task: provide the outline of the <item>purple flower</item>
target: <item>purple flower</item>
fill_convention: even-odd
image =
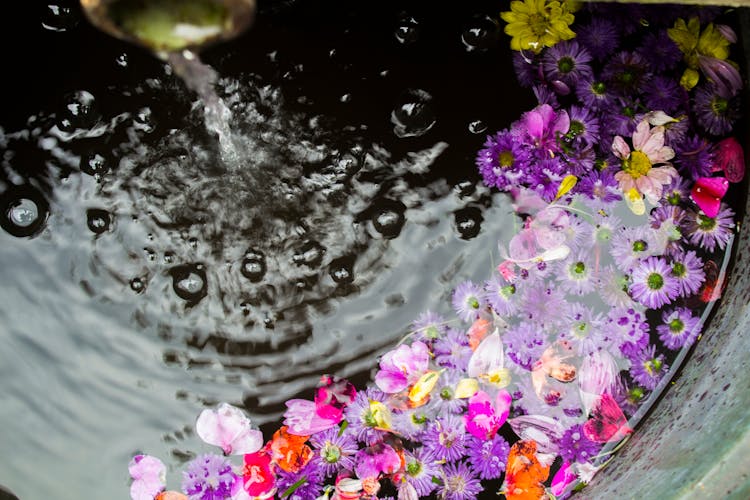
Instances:
[[[504,317],[514,314],[518,309],[519,294],[517,291],[516,284],[506,281],[503,277],[498,274],[493,276],[490,280],[486,281],[484,287],[485,291],[484,298],[497,315]]]
[[[599,452],[601,445],[595,442],[590,440],[584,435],[581,424],[576,424],[565,431],[560,441],[560,454],[564,460],[571,462],[577,462],[581,463],[590,462],[593,457]]]
[[[478,494],[483,490],[480,480],[475,477],[464,462],[446,464],[442,470],[442,483],[438,488],[438,494],[441,499],[450,500],[471,500],[476,499]]]
[[[458,316],[464,320],[470,322],[476,319],[486,305],[483,299],[483,291],[479,286],[470,281],[465,281],[457,286],[452,296],[452,304]]]
[[[608,348],[610,343],[607,338],[603,333],[604,320],[600,314],[594,314],[591,308],[580,302],[570,302],[567,307],[566,314],[564,314],[570,318],[570,322],[566,328],[561,331],[560,338],[569,341],[577,353],[582,356],[587,356],[596,351]]]
[[[612,106],[615,100],[614,95],[608,84],[602,80],[598,79],[581,79],[576,86],[576,93],[580,101],[587,107],[599,110],[605,110]]]
[[[430,409],[436,414],[442,415],[448,413],[455,414],[459,414],[463,413],[467,405],[466,399],[455,398],[454,389],[459,381],[465,377],[465,370],[457,370],[447,369],[442,374],[432,393],[433,395],[429,405]]]
[[[628,272],[638,265],[639,260],[653,255],[656,244],[653,238],[653,231],[644,226],[638,226],[634,227],[627,227],[617,232],[612,236],[611,245],[611,253],[617,267],[623,271]]]
[[[540,72],[541,68],[539,62],[532,59],[530,57],[535,57],[534,55],[518,51],[514,51],[513,56],[513,64],[519,84],[523,87],[529,87],[536,81],[540,80]]]
[[[227,499],[231,497],[231,491],[237,477],[232,470],[232,465],[228,458],[213,454],[202,454],[189,462],[183,472],[182,491],[192,500],[212,500]]]
[[[721,209],[715,218],[708,217],[704,214],[689,210],[687,212],[685,224],[685,230],[690,243],[712,252],[717,248],[723,250],[728,242],[732,237],[734,225],[734,211],[722,202]]]
[[[317,498],[321,494],[323,486],[324,475],[318,464],[312,461],[297,472],[288,472],[277,468],[277,477],[276,486],[280,495],[284,494],[292,485],[294,485],[304,478],[304,481],[300,483],[292,493],[283,498],[291,500],[305,500]]]
[[[634,299],[649,308],[658,308],[669,303],[679,295],[679,289],[677,281],[672,275],[671,268],[667,262],[662,258],[658,257],[649,257],[640,263],[632,272],[632,283],[630,287],[630,292]]]
[[[436,460],[445,460],[449,462],[453,462],[461,459],[466,453],[466,436],[464,423],[460,417],[451,415],[439,416],[435,421],[431,423],[427,431],[423,437],[423,443],[426,449],[434,456]]]
[[[491,440],[486,440],[470,437],[468,445],[469,450],[468,455],[469,463],[472,471],[482,479],[488,480],[500,478],[505,470],[508,456],[510,448],[509,443],[499,434],[494,436]]]
[[[428,369],[430,357],[430,351],[427,345],[419,341],[415,341],[410,345],[403,344],[384,354],[380,361],[380,368],[375,377],[375,384],[384,392],[390,394],[401,392],[419,379],[424,372]]]
[[[591,145],[599,142],[599,121],[595,114],[591,109],[575,105],[571,106],[569,116],[570,120],[570,124],[568,132],[564,137],[576,143],[584,142],[584,144]]]
[[[355,457],[356,463],[355,472],[360,479],[371,478],[379,478],[381,474],[394,474],[400,467],[400,458],[397,452],[390,446],[380,441],[358,451]]]
[[[710,176],[712,167],[714,160],[714,155],[712,149],[712,144],[700,136],[694,135],[677,144],[674,145],[675,154],[674,165],[682,175],[691,179],[696,180],[701,177]]]
[[[654,239],[659,242],[659,248],[664,248],[664,253],[668,255],[673,255],[678,252],[682,251],[682,227],[684,223],[685,215],[685,211],[680,207],[669,204],[665,204],[657,207],[652,211],[649,217],[650,225],[654,232]]]
[[[488,136],[483,148],[477,153],[476,164],[485,184],[489,187],[495,187],[501,190],[506,190],[513,186],[530,164],[531,154],[521,143],[513,133],[507,130],[499,131],[495,136]]]
[[[607,322],[605,326],[608,336],[612,338],[622,351],[624,346],[628,344],[631,346],[640,346],[643,342],[648,343],[649,333],[649,325],[646,319],[645,314],[634,307],[627,308],[617,308],[611,309],[607,315]]]
[[[715,86],[711,85],[702,85],[695,89],[694,94],[693,110],[701,127],[710,134],[717,136],[725,135],[731,132],[735,123],[740,116],[741,103],[738,96],[728,96],[720,94]]]
[[[433,350],[436,362],[439,366],[458,369],[465,370],[468,365],[468,361],[472,353],[467,336],[464,331],[450,328],[444,337],[436,341]]]
[[[404,456],[405,460],[405,464],[404,468],[406,481],[413,486],[420,497],[427,497],[437,486],[433,479],[438,476],[440,469],[431,453],[423,447],[419,447],[413,451],[405,451]]]
[[[664,187],[662,197],[668,204],[676,206],[679,205],[687,200],[690,189],[690,185],[689,181],[681,176],[674,177],[668,185]]]
[[[575,40],[559,42],[545,52],[542,61],[542,68],[548,81],[560,81],[569,86],[574,86],[577,81],[582,77],[590,77],[592,73],[590,63],[592,59],[591,54]]]
[[[595,288],[593,256],[589,247],[562,261],[558,265],[558,281],[560,281],[560,288],[570,294],[581,296],[592,292]]]
[[[699,317],[693,316],[689,309],[683,307],[679,307],[672,310],[665,310],[662,315],[662,324],[658,325],[656,329],[660,339],[668,349],[677,350],[685,346],[690,346],[697,338],[701,331],[701,322]]]
[[[661,29],[644,35],[641,46],[636,52],[643,58],[654,72],[662,72],[673,69],[679,62],[683,55],[679,48],[668,35],[666,30]],[[662,109],[660,108],[651,108],[654,109]]]
[[[373,414],[370,405],[371,400],[377,401],[383,403],[387,396],[382,392],[372,387],[368,387],[366,390],[358,392],[353,402],[344,411],[345,418],[348,423],[347,431],[356,437],[357,440],[369,443],[377,441],[380,437],[381,432],[376,429],[378,425],[377,420]]]
[[[542,104],[530,111],[525,112],[518,124],[524,135],[526,140],[535,150],[538,158],[548,158],[559,151],[557,143],[557,138],[558,134],[564,134],[568,132],[569,124],[569,118],[567,112],[563,110],[557,112],[550,106],[546,104]]]
[[[645,96],[644,100],[649,109],[656,110],[661,110],[670,115],[676,113],[687,100],[687,93],[674,78],[666,76],[659,75],[648,81],[644,84],[643,89]]]
[[[643,58],[635,52],[622,51],[614,55],[606,64],[602,72],[602,78],[607,81],[616,93],[623,97],[636,95],[642,91],[644,83],[651,78],[651,74],[648,70],[648,66]]]
[[[641,386],[649,390],[654,390],[663,376],[668,370],[669,366],[665,363],[663,355],[656,355],[656,347],[652,345],[633,352],[628,356],[631,362],[630,373],[634,381]]]
[[[698,292],[705,279],[704,263],[702,259],[692,250],[685,252],[680,252],[673,255],[671,264],[673,276],[677,281],[681,296],[687,297]]]
[[[345,433],[341,434],[338,426],[318,433],[311,436],[310,440],[314,453],[312,460],[316,463],[325,477],[330,476],[341,470],[352,470],[354,466],[354,456],[358,449],[355,439],[349,434]]]
[[[615,23],[603,17],[596,16],[588,24],[580,27],[577,31],[577,38],[583,46],[587,48],[594,58],[602,62],[615,51],[619,44],[620,38],[620,31]]]
[[[691,128],[691,123],[687,116],[683,114],[673,117],[674,120],[664,124],[665,145],[670,146],[678,144],[685,140],[688,132]]]
[[[533,363],[540,358],[546,346],[547,340],[547,335],[539,325],[531,322],[524,321],[518,325],[511,328],[503,335],[502,340],[506,347],[507,356],[515,363],[526,370],[530,370]]]
[[[426,405],[393,414],[392,423],[392,429],[410,440],[421,440],[421,436],[426,430],[430,421],[434,418],[435,412],[431,405]]]
[[[428,310],[419,315],[412,324],[411,331],[416,332],[414,338],[417,340],[424,342],[430,342],[440,337],[446,332],[445,319],[438,314]]]
[[[550,283],[542,283],[531,284],[524,290],[522,306],[525,318],[536,323],[541,327],[554,326],[564,323],[565,318],[561,317],[560,312],[565,303],[564,293],[556,288]]]
[[[634,303],[628,293],[628,287],[629,281],[627,276],[613,266],[607,266],[598,274],[598,291],[603,302],[611,307],[631,307]]]
[[[554,108],[559,108],[558,96],[557,91],[561,95],[567,95],[570,91],[569,87],[561,82],[556,82],[554,91],[552,85],[537,84],[532,87],[533,92],[539,104],[547,104]]]
[[[621,200],[621,196],[618,193],[618,184],[614,177],[613,169],[607,169],[603,171],[592,170],[581,178],[576,187],[579,192],[586,195],[591,199],[596,200],[605,205]]]

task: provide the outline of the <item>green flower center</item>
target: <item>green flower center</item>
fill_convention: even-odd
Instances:
[[[439,336],[439,330],[434,326],[430,326],[425,329],[425,336],[431,339],[437,339]]]
[[[570,266],[570,269],[572,273],[572,274],[578,277],[582,276],[585,273],[586,267],[584,263],[580,261],[579,261]]]
[[[596,82],[591,85],[591,89],[595,95],[604,95],[606,91],[606,85],[602,82]]]
[[[338,462],[341,456],[341,450],[339,447],[327,442],[325,446],[321,451],[321,457],[328,463],[333,464]]]
[[[588,322],[582,321],[575,324],[572,329],[572,332],[575,337],[579,339],[583,339],[587,337],[590,330]]]
[[[645,395],[643,388],[639,387],[634,387],[628,391],[628,400],[632,403],[636,403],[640,401]]]
[[[440,392],[440,397],[444,400],[449,400],[453,398],[453,391],[448,387],[444,387]]]
[[[652,166],[651,162],[647,155],[640,151],[637,150],[632,152],[624,162],[622,169],[634,179],[636,179],[648,173]]]
[[[648,286],[651,290],[659,290],[663,287],[664,283],[664,279],[662,275],[658,273],[652,273],[648,275],[646,282]]]
[[[711,108],[715,115],[723,115],[727,112],[728,108],[728,100],[718,96],[717,96],[712,99],[711,104]]]
[[[412,461],[412,462],[407,463],[406,468],[405,467],[407,474],[408,474],[413,477],[418,475],[421,471],[422,470],[422,466],[420,462],[416,461]]]
[[[666,198],[667,202],[671,205],[675,205],[674,206],[679,205],[681,198],[678,192],[673,192],[669,194],[668,194]]]
[[[626,70],[624,71],[618,75],[618,81],[624,85],[628,85],[632,83],[635,79],[635,74],[630,70]]]
[[[644,362],[644,368],[649,375],[653,375],[659,372],[663,364],[661,360],[657,358],[653,358]]]
[[[373,412],[368,409],[363,412],[362,419],[363,422],[366,426],[371,427],[377,427],[378,423],[377,420],[374,415]]]
[[[674,334],[681,333],[684,329],[684,322],[679,319],[680,318],[675,318],[669,322],[669,328],[671,332],[676,333]]]
[[[569,129],[566,135],[569,139],[573,139],[578,136],[585,132],[585,127],[583,123],[576,120],[570,121]]]
[[[513,295],[516,293],[516,289],[515,285],[511,284],[509,285],[503,286],[500,290],[500,294],[503,298],[508,299]]]
[[[479,301],[476,297],[472,296],[468,298],[466,302],[469,307],[473,309],[478,309],[480,305]]]
[[[575,62],[570,56],[566,56],[559,59],[557,65],[560,72],[564,74],[570,73],[575,67]]]
[[[643,240],[637,240],[633,242],[632,248],[634,252],[643,252],[647,250],[648,248],[648,243]]]
[[[708,231],[713,230],[716,226],[716,220],[708,217],[702,214],[698,214],[697,219],[698,225],[701,230]]]
[[[512,166],[514,162],[514,155],[510,150],[506,150],[499,153],[498,157],[498,161],[501,168],[508,168]]]
[[[672,271],[673,275],[679,278],[686,276],[687,272],[686,266],[682,263],[678,262],[674,262],[672,265]]]
[[[622,111],[622,113],[626,116],[630,118],[634,118],[635,116],[635,109],[629,106],[625,106]]]
[[[417,425],[422,425],[426,423],[427,419],[426,415],[422,414],[413,414],[411,418],[413,423]]]

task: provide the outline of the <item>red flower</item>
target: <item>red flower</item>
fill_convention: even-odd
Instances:
[[[274,487],[276,478],[271,468],[271,456],[261,450],[254,453],[244,455],[243,480],[244,482],[243,487],[250,497],[256,497],[261,496],[267,493]]]

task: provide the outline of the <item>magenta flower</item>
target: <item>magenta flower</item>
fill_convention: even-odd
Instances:
[[[729,137],[719,142],[715,147],[715,167],[723,171],[725,176],[729,181],[734,183],[739,182],[743,179],[745,172],[745,165],[743,148],[734,137]]]
[[[559,151],[557,140],[558,134],[563,135],[567,133],[570,125],[570,120],[566,111],[562,110],[557,113],[549,104],[543,104],[524,114],[520,123],[532,145],[537,149],[540,157],[550,157],[554,153]]]
[[[487,440],[492,439],[499,429],[507,419],[512,401],[510,393],[503,389],[498,392],[494,405],[490,399],[489,395],[483,391],[478,391],[469,399],[468,412],[464,417],[464,421],[466,426],[466,430],[474,436],[480,439]]]
[[[574,482],[577,478],[577,476],[573,469],[570,462],[564,462],[553,478],[552,481],[550,490],[552,494],[558,497],[565,491],[566,487]]]
[[[261,431],[252,429],[250,421],[240,409],[226,403],[221,403],[216,410],[203,410],[196,421],[196,432],[203,441],[209,444],[221,447],[226,455],[241,455],[258,451],[263,445],[263,436]]]
[[[399,470],[401,463],[398,453],[390,446],[381,442],[360,450],[356,455],[356,461],[355,472],[360,479],[372,478],[376,478],[383,474],[392,474]]]
[[[402,345],[395,349],[384,354],[380,362],[380,369],[376,375],[375,382],[382,391],[390,394],[399,392],[405,389],[411,384],[417,381],[422,374],[428,370],[430,355],[428,346],[419,340],[410,345]]]
[[[287,426],[289,434],[301,436],[308,436],[331,428],[337,425],[343,418],[343,412],[333,416],[332,418],[325,418],[318,413],[316,404],[312,401],[300,399],[291,399],[286,402],[287,410],[284,414],[284,425]]]
[[[153,500],[158,493],[164,490],[166,483],[165,477],[166,471],[166,467],[160,459],[149,455],[136,455],[131,460],[128,468],[130,475],[133,480],[130,490],[131,500]]]

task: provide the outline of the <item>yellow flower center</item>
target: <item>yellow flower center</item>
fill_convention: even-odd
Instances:
[[[514,156],[512,152],[507,150],[501,152],[498,156],[498,161],[501,168],[507,168],[512,166],[514,162]]]
[[[549,26],[549,22],[547,17],[540,13],[536,13],[529,16],[528,24],[532,32],[538,37],[540,37],[545,34],[548,30]]]
[[[622,169],[634,179],[636,179],[648,173],[652,166],[651,162],[646,154],[638,150],[631,152],[631,153],[628,159],[626,159]]]

